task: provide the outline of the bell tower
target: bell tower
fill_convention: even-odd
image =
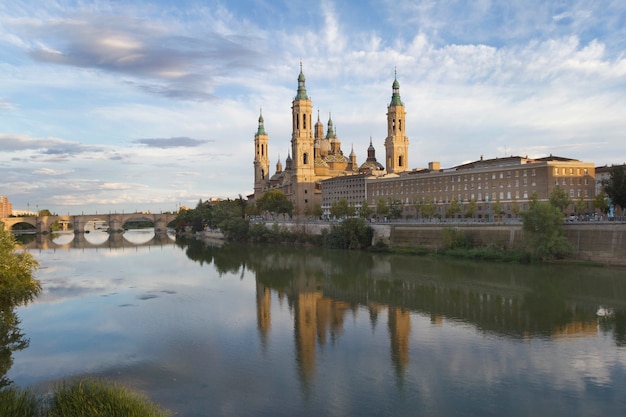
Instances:
[[[397,71],[394,75],[394,81],[392,87],[392,96],[391,101],[388,107],[387,115],[388,135],[385,141],[386,157],[386,170],[390,173],[398,173],[408,170],[408,152],[409,140],[405,133],[406,129],[405,123],[406,115],[404,104],[401,100],[397,78]]]
[[[297,210],[301,210],[312,203],[314,192],[315,173],[314,168],[314,126],[312,123],[312,116],[313,108],[312,103],[307,94],[305,83],[305,77],[302,70],[302,63],[300,63],[300,73],[298,79],[298,87],[297,94],[292,103],[292,139],[291,139],[293,162],[293,179],[294,203]]]
[[[266,187],[269,179],[269,165],[270,163],[268,155],[268,136],[265,131],[263,117],[261,112],[258,121],[258,128],[254,138],[255,146],[254,173],[254,192],[256,199],[260,196]]]

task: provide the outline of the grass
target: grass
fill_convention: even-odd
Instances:
[[[11,387],[0,391],[0,417],[87,417],[96,416],[119,417],[170,417],[172,413],[150,401],[145,397],[123,386],[96,379],[77,379],[60,383],[54,388],[52,393],[44,399],[39,398],[28,389],[22,390]]]
[[[8,387],[0,391],[0,417],[33,417],[38,415],[38,413],[40,402],[36,395],[28,389],[20,389],[13,387]]]

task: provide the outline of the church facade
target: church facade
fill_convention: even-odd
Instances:
[[[283,168],[281,161],[277,162],[274,174],[270,176],[270,162],[268,153],[269,137],[265,130],[263,115],[259,116],[257,132],[254,137],[255,154],[254,163],[254,193],[248,197],[251,202],[255,201],[266,191],[272,189],[281,190],[294,205],[296,214],[310,213],[316,205],[321,205],[322,199],[321,185],[322,181],[333,178],[366,173],[377,175],[388,173],[400,173],[407,170],[409,141],[406,135],[406,114],[399,90],[399,83],[395,76],[392,86],[392,97],[387,109],[387,136],[384,143],[386,153],[384,166],[376,160],[374,148],[370,137],[367,160],[359,166],[354,149],[345,157],[330,115],[326,128],[320,119],[318,110],[317,121],[313,125],[313,105],[307,93],[305,77],[301,66],[298,81],[297,92],[292,102],[292,124],[291,147]]]

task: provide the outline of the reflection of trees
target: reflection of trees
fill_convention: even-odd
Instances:
[[[225,245],[220,248],[194,245],[194,249],[187,248],[195,260],[213,261],[219,273],[236,272],[243,268],[253,271],[259,283],[280,293],[287,293],[294,297],[304,289],[322,292],[323,296],[355,306],[387,306],[424,314],[428,316],[468,322],[480,330],[510,337],[550,336],[572,332],[577,323],[587,329],[593,329],[598,305],[603,304],[615,308],[615,317],[606,327],[613,330],[617,344],[626,344],[626,317],[621,312],[626,310],[626,283],[616,270],[559,265],[526,265],[481,263],[448,259],[296,247],[284,245]],[[376,323],[377,311],[370,311],[372,322]]]
[[[12,383],[6,376],[13,363],[13,352],[22,350],[28,347],[29,341],[21,332],[19,326],[19,320],[12,308],[5,306],[0,306],[0,389]]]

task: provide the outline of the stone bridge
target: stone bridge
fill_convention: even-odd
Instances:
[[[87,224],[95,222],[106,224],[109,230],[113,231],[122,230],[125,224],[130,221],[147,221],[153,223],[156,233],[165,232],[169,224],[176,218],[177,214],[163,213],[144,213],[139,212],[135,213],[98,214],[88,215],[47,216],[19,217],[13,217],[0,219],[4,224],[6,229],[11,230],[13,226],[19,223],[27,223],[33,225],[38,233],[51,232],[50,228],[53,223],[58,222],[64,225],[71,225],[75,233],[85,233]]]

